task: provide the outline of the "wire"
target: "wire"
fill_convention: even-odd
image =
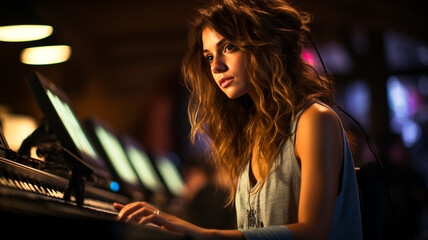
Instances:
[[[378,154],[377,153],[375,148],[371,140],[362,124],[357,120],[350,114],[341,107],[341,106],[337,105],[336,107],[342,111],[344,113],[350,118],[351,118],[353,122],[357,125],[362,132],[365,137],[366,141],[367,144],[369,148],[380,167],[384,177],[387,187],[390,201],[391,201],[393,213],[393,214],[396,219],[396,212],[393,197],[392,190],[388,175],[387,176],[386,170]]]
[[[75,161],[72,162],[73,167],[80,167],[78,168],[82,171],[84,171],[80,173],[83,174],[86,176],[91,176],[94,171],[85,161],[74,154],[71,151],[64,147],[61,147],[61,149],[75,160]]]
[[[382,174],[383,172],[384,179],[386,183],[389,195],[389,198],[392,205],[392,209],[394,217],[397,221],[397,216],[393,198],[391,186],[386,170],[374,146],[373,145],[371,140],[362,124],[340,106],[336,103],[336,107],[349,117],[359,128],[365,136],[366,142],[372,154],[376,160],[376,161],[380,167]],[[308,31],[305,31],[305,32],[313,47],[317,54],[322,66],[327,78],[328,78],[330,82],[332,82],[332,78],[328,72],[326,67],[313,39]],[[323,84],[322,80],[320,84]]]
[[[328,75],[327,68],[326,69],[325,65],[316,45],[313,40],[309,32],[308,31],[304,31],[308,37],[308,38],[310,41],[313,47],[316,52],[319,59],[321,63],[326,76],[331,82],[333,80],[331,79],[329,73]],[[323,84],[323,82],[320,83]]]

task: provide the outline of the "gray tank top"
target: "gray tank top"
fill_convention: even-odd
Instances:
[[[314,101],[299,112],[291,126],[292,135],[282,146],[267,179],[259,191],[255,193],[259,186],[259,182],[251,188],[249,177],[249,162],[239,178],[236,199],[237,225],[239,229],[243,230],[295,223],[298,221],[298,210],[300,193],[301,177],[300,167],[296,158],[294,149],[295,137],[295,130],[301,114],[310,106],[315,102],[324,106],[330,107],[318,101]],[[342,127],[343,143],[344,149],[342,182],[340,193],[336,198],[336,201],[333,220],[329,234],[329,239],[362,239],[362,232],[358,192],[354,166],[349,145]]]

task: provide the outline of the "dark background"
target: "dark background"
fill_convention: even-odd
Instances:
[[[180,72],[181,59],[186,49],[187,27],[196,7],[205,1],[177,0],[126,0],[58,1],[46,0],[42,1],[30,1],[31,9],[45,22],[54,27],[53,35],[48,39],[24,43],[0,42],[0,104],[5,106],[13,113],[28,115],[40,120],[42,114],[25,84],[24,79],[37,70],[47,77],[68,94],[78,118],[82,119],[94,115],[106,121],[119,132],[129,135],[142,142],[148,151],[156,153],[176,152],[184,163],[194,158],[195,149],[189,146],[187,136],[189,128],[186,109],[186,91],[181,83]],[[333,0],[319,1],[299,0],[294,5],[313,14],[312,35],[328,68],[334,76],[337,90],[337,100],[365,125],[388,170],[398,211],[410,236],[415,238],[428,229],[426,188],[428,167],[427,140],[427,97],[428,59],[427,2],[420,0]],[[405,118],[419,125],[418,138],[409,144],[404,141],[402,135],[391,127],[391,104],[388,100],[388,84],[394,83],[397,78],[407,90],[416,94],[416,100],[408,96],[406,104],[415,108]],[[71,59],[64,63],[46,66],[31,66],[20,63],[19,57],[21,50],[30,46],[43,45],[53,41],[72,46]],[[357,166],[374,160],[368,151],[361,132],[355,131],[358,144],[354,153]],[[363,91],[357,100],[347,99],[362,86]],[[319,63],[310,45],[306,50],[311,53],[315,62]],[[358,112],[360,104],[366,107]]]

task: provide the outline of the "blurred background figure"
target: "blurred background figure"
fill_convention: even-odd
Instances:
[[[236,229],[236,214],[234,206],[226,205],[228,201],[228,194],[227,179],[223,179],[221,173],[217,172],[214,167],[204,160],[194,160],[185,167],[185,170],[184,174],[187,188],[187,192],[183,195],[186,205],[184,212],[187,220],[202,227],[216,229]]]

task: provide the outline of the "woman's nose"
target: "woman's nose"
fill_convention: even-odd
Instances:
[[[227,66],[222,59],[217,57],[216,59],[215,57],[211,65],[211,69],[213,73],[220,73],[224,72],[228,69]]]

